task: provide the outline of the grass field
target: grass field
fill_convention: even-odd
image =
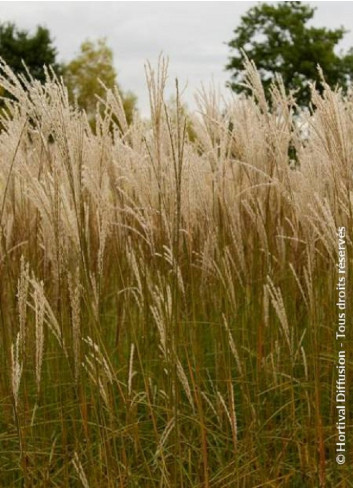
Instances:
[[[118,94],[109,92],[94,133],[85,115],[70,107],[64,87],[52,80],[44,86],[35,82],[24,88],[6,66],[1,64],[0,86],[12,95],[2,116],[0,139],[0,358],[0,486],[14,487],[351,487],[353,482],[352,459],[352,409],[347,411],[347,462],[340,467],[336,462],[336,363],[338,227],[346,226],[348,293],[351,287],[353,211],[353,94],[344,98],[327,87],[322,97],[313,90],[314,114],[293,115],[293,99],[280,84],[273,88],[271,105],[267,104],[257,72],[249,62],[245,70],[252,96],[223,101],[214,89],[198,93],[198,111],[187,118],[177,90],[174,105],[164,103],[163,94],[168,70],[162,58],[154,71],[149,65],[146,71],[152,118],[127,124]],[[347,399],[352,399],[352,313],[348,299],[346,357]]]

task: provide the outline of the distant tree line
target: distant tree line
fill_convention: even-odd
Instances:
[[[310,24],[316,9],[302,2],[290,1],[270,4],[262,3],[250,8],[241,18],[239,24],[234,31],[234,37],[228,42],[231,52],[226,69],[231,72],[231,79],[228,85],[236,92],[240,93],[248,90],[242,82],[242,76],[244,55],[254,61],[259,71],[266,95],[269,96],[270,88],[277,75],[281,75],[286,89],[294,91],[297,104],[304,106],[310,104],[310,83],[316,83],[318,89],[323,90],[318,66],[320,66],[328,84],[332,86],[339,85],[345,92],[353,81],[353,47],[345,53],[339,53],[337,48],[347,31],[342,27],[335,29],[314,26]],[[104,97],[105,87],[111,89],[117,86],[123,101],[127,121],[131,122],[133,113],[136,107],[136,96],[130,92],[123,92],[117,83],[117,75],[114,65],[113,53],[105,39],[87,40],[82,43],[76,57],[67,63],[59,63],[57,59],[58,54],[49,30],[39,25],[33,33],[20,29],[13,23],[0,23],[0,55],[17,74],[26,74],[27,70],[35,78],[41,81],[45,80],[44,66],[51,66],[54,71],[64,79],[71,101],[86,111],[90,118],[94,115],[98,96]]]

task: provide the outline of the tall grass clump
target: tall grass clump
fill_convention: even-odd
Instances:
[[[347,464],[338,467],[335,460],[336,416],[335,408],[337,297],[337,228],[345,225],[348,255],[348,292],[352,267],[353,97],[327,87],[321,96],[313,86],[311,111],[297,108],[294,94],[287,94],[280,80],[272,87],[271,102],[267,101],[256,68],[248,61],[244,73],[252,96],[223,100],[214,89],[200,91],[197,96],[198,112],[187,117],[177,88],[174,106],[165,103],[163,94],[167,81],[167,63],[161,59],[156,69],[147,64],[146,75],[152,117],[147,122],[136,116],[129,126],[118,92],[108,91],[97,113],[94,131],[83,113],[69,105],[66,87],[48,72],[46,84],[17,76],[1,61],[0,86],[9,94],[1,114],[0,151],[0,427],[0,483],[5,487],[351,487],[352,445],[348,445]],[[347,380],[352,378],[353,342],[346,342]],[[352,428],[352,410],[347,412],[347,429]],[[347,383],[347,398],[352,399],[352,385]],[[347,331],[352,326],[349,301]]]

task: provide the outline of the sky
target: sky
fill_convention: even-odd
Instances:
[[[194,95],[203,83],[206,87],[212,82],[223,91],[230,74],[224,69],[230,53],[227,43],[232,37],[233,30],[238,24],[242,15],[257,2],[212,2],[100,2],[96,1],[66,2],[13,2],[0,1],[0,21],[14,21],[18,27],[33,31],[38,24],[46,26],[50,31],[58,51],[58,61],[68,62],[79,53],[80,44],[85,40],[106,37],[108,45],[113,49],[115,66],[118,73],[118,82],[123,90],[130,90],[137,95],[139,108],[143,115],[148,115],[148,95],[145,81],[144,66],[146,59],[156,66],[159,54],[162,53],[169,58],[169,80],[166,94],[167,98],[174,92],[174,79],[178,77],[180,87],[185,87],[183,98],[190,108],[194,108]],[[317,7],[313,24],[333,28],[342,26],[351,31],[346,36],[340,47],[345,49],[353,45],[353,2],[329,2],[307,2]]]

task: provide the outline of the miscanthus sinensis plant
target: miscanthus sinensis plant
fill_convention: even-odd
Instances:
[[[337,226],[347,226],[348,273],[352,264],[352,223],[353,99],[327,87],[321,97],[312,86],[312,111],[298,111],[293,94],[287,94],[280,80],[272,88],[272,102],[268,104],[255,67],[247,61],[244,77],[253,94],[247,98],[222,99],[214,88],[197,93],[198,111],[186,116],[177,86],[174,106],[164,102],[168,66],[162,58],[156,68],[146,65],[146,77],[150,98],[150,121],[136,117],[128,126],[118,92],[108,91],[97,114],[94,132],[85,114],[70,106],[65,86],[48,72],[46,84],[18,77],[1,61],[0,85],[9,96],[1,109],[0,156],[0,426],[0,483],[9,487],[165,487],[352,486],[350,463],[338,468],[335,461],[335,361]],[[346,358],[353,358],[352,344],[347,345]],[[346,363],[348,380],[352,375],[352,361]],[[352,426],[352,411],[348,413],[347,426]]]

